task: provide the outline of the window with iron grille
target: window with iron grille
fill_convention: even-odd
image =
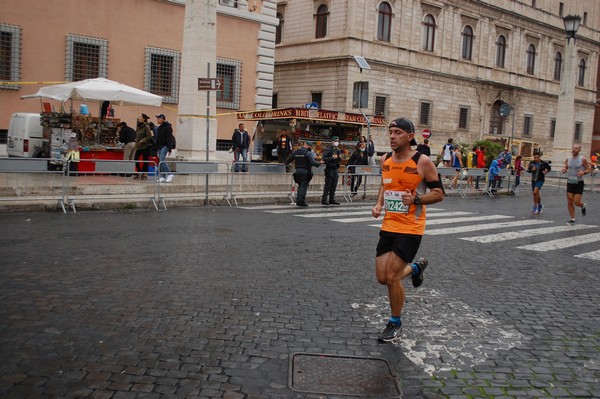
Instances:
[[[222,5],[230,7],[237,8],[238,2],[237,0],[219,0],[219,4]]]
[[[221,90],[217,91],[217,107],[231,109],[239,109],[240,99],[241,69],[241,61],[228,59],[217,58],[216,77],[222,81]]]
[[[144,86],[145,90],[163,97],[163,102],[168,103],[178,103],[179,95],[180,57],[180,52],[175,50],[151,47],[146,47],[145,52],[145,73]]]
[[[555,119],[551,119],[550,124],[550,138],[554,138],[555,136],[556,125],[556,121]]]
[[[458,128],[461,129],[468,129],[469,109],[468,107],[459,107],[459,119]]]
[[[575,124],[574,141],[580,142],[582,139],[582,123],[577,123]]]
[[[20,78],[21,48],[21,28],[19,27],[5,24],[0,24],[0,81],[13,82],[18,82]],[[17,84],[2,84],[0,88],[5,89],[17,90],[21,87]]]
[[[533,119],[532,116],[525,115],[524,119],[523,136],[529,137],[531,136]]]
[[[387,97],[383,96],[376,96],[375,99],[375,105],[374,114],[377,116],[387,117]]]
[[[108,41],[104,39],[68,34],[66,46],[66,62],[65,81],[76,81],[101,77],[107,78]]]
[[[421,101],[420,103],[419,118],[419,124],[424,125],[430,125],[431,119],[431,102],[427,101]]]
[[[232,144],[232,140],[217,139],[216,142],[216,151],[227,151],[231,148]]]

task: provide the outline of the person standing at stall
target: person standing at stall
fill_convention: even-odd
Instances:
[[[303,145],[303,146],[294,151],[290,157],[285,162],[286,166],[293,162],[295,163],[295,171],[293,175],[295,183],[298,184],[298,188],[296,201],[296,205],[300,207],[307,207],[306,196],[308,186],[313,176],[311,168],[320,166],[320,163],[315,160],[315,155],[311,150],[312,142],[306,140]]]
[[[280,135],[277,140],[277,145],[278,163],[285,163],[289,157],[291,152],[291,142],[290,138],[287,134],[287,130],[283,129]],[[287,166],[286,169],[287,172]]]
[[[325,180],[324,189],[321,201],[322,205],[340,205],[340,203],[336,201],[335,197],[339,176],[339,168],[341,160],[341,153],[338,148],[339,144],[339,136],[332,136],[332,145],[323,153],[322,158],[325,165],[325,172],[324,170]]]
[[[119,142],[124,143],[123,152],[123,160],[132,160],[134,157],[134,153],[136,137],[136,130],[128,126],[126,122],[122,122],[118,125],[119,127],[118,131],[119,137]]]
[[[384,330],[380,334],[377,340],[385,342],[397,340],[400,336],[402,331],[401,313],[405,302],[405,293],[402,280],[411,276],[413,287],[418,287],[423,283],[424,271],[428,263],[423,257],[414,263],[412,262],[418,251],[425,231],[426,217],[426,204],[433,204],[442,201],[444,197],[443,187],[440,181],[436,168],[430,158],[411,148],[411,144],[416,146],[413,122],[405,118],[397,118],[389,126],[389,136],[391,152],[381,157],[382,179],[376,204],[372,209],[372,217],[379,218],[385,205],[385,212],[377,246],[375,269],[377,281],[381,284],[387,286],[391,315]]]
[[[132,178],[139,179],[146,180],[148,171],[148,166],[149,152],[153,138],[153,134],[148,122],[149,116],[143,113],[137,118],[137,126],[135,144],[135,153],[134,158],[137,162],[136,167],[136,172],[142,172],[142,175],[137,174]],[[139,162],[141,157],[143,162]]]
[[[162,175],[159,180],[161,182],[165,182],[169,183],[175,178],[166,162],[166,156],[171,153],[173,142],[174,142],[172,125],[166,120],[166,116],[164,114],[156,115],[158,125],[156,133],[156,141],[158,149],[159,163],[159,168]]]
[[[239,164],[241,155],[243,162],[241,169],[242,172],[247,172],[248,168],[247,163],[247,156],[250,145],[250,137],[247,131],[246,131],[243,123],[241,123],[238,128],[234,132],[232,136],[232,146],[234,154],[234,160],[235,166],[234,171],[239,173],[240,169]]]

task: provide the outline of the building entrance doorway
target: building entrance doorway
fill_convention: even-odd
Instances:
[[[504,119],[501,115],[500,108],[503,103],[504,102],[500,100],[498,100],[492,105],[490,121],[489,134],[500,135],[503,133],[503,127]]]

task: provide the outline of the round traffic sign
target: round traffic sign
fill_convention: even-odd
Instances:
[[[430,138],[431,134],[431,131],[428,129],[423,129],[422,132],[422,136],[425,140],[426,139]]]

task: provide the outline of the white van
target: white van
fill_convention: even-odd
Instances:
[[[48,140],[43,139],[42,127],[40,121],[40,113],[14,113],[11,117],[7,137],[7,153],[9,157],[18,157],[39,158],[44,156],[43,152],[44,143],[48,143]]]

